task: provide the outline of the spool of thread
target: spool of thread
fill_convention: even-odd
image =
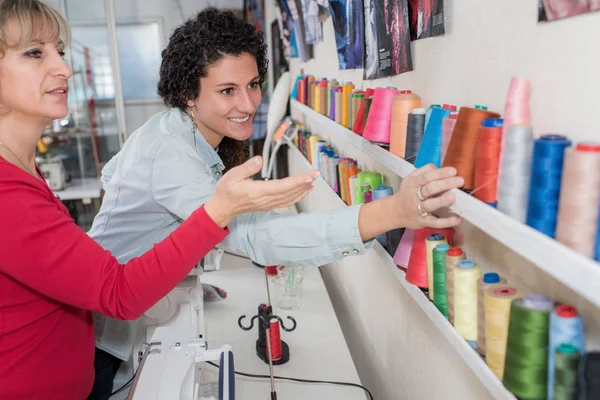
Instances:
[[[363,193],[364,200],[364,204],[366,204],[372,202],[373,198],[373,193],[371,190],[367,190],[367,191]]]
[[[569,343],[563,343],[557,347],[555,353],[553,354],[555,361],[553,370],[555,378],[553,387],[548,389],[548,398],[556,400],[568,400],[577,399],[576,395],[577,389],[577,378],[578,366],[580,359],[580,352],[576,347]]]
[[[530,109],[530,84],[528,80],[520,77],[512,77],[506,99],[504,114],[504,123],[502,137],[499,171],[498,181],[500,182],[503,172],[505,154],[509,151],[506,147],[506,137],[509,128],[514,125],[531,126]]]
[[[333,87],[335,88],[331,88],[331,97],[332,98],[328,97],[328,115],[331,120],[335,120],[335,92],[337,91],[337,87]]]
[[[340,183],[340,190],[339,192],[340,196],[345,203],[348,204],[347,195],[348,191],[347,186],[346,171],[348,163],[347,159],[343,158],[339,161],[338,167],[338,171]]]
[[[465,183],[463,187],[467,190],[473,190],[474,186],[475,156],[479,129],[484,119],[497,118],[501,117],[497,113],[466,107],[462,107],[459,112],[453,133],[443,165],[455,167],[458,175],[464,178]]]
[[[348,186],[347,184],[348,190],[347,197],[350,201],[349,205],[357,204],[355,203],[356,191],[356,181],[359,170],[357,166],[353,163],[349,165],[347,169],[346,174],[348,181]],[[351,181],[350,181],[352,177],[356,177],[354,181],[354,186],[352,186]]]
[[[357,176],[355,175],[356,176],[351,176],[349,179],[349,184],[351,199],[351,205],[358,204],[356,203],[357,185]]]
[[[320,108],[320,113],[327,116],[328,114],[329,108],[328,110],[329,103],[328,99],[330,98],[328,90],[329,83],[327,79],[325,78],[324,77],[320,84],[320,104],[321,110]]]
[[[441,166],[442,142],[442,120],[450,115],[450,111],[442,108],[433,108],[431,111],[429,122],[426,127],[419,151],[414,166],[419,168],[431,163],[439,167]]]
[[[465,260],[460,262],[454,270],[454,325],[459,334],[466,340],[473,349],[476,349],[477,341],[477,282],[481,276],[481,269],[477,264],[470,260]]]
[[[516,286],[504,284],[498,284],[486,290],[484,294],[485,302],[485,316],[486,363],[499,379],[503,379],[506,353],[511,305],[513,301],[523,296],[523,291]]]
[[[379,185],[371,190],[372,196],[373,201],[385,198],[393,195],[393,190],[391,187],[384,185]],[[389,232],[387,232],[377,236],[376,240],[389,252],[391,240],[390,242]],[[367,200],[366,196],[364,196],[365,204]]]
[[[320,150],[319,151],[319,161],[320,171],[321,175],[325,181],[329,186],[331,186],[330,181],[329,169],[328,152],[328,148],[325,146],[321,146]]]
[[[416,108],[421,108],[421,101],[420,97],[409,90],[402,91],[392,99],[391,112],[390,141],[390,152],[401,158],[405,158],[408,121],[409,114]]]
[[[313,149],[313,167],[318,170],[323,174],[324,167],[322,164],[322,157],[321,153],[325,150],[326,150],[326,141],[322,140],[318,140],[315,144],[315,146]],[[322,177],[326,178],[326,175]]]
[[[531,178],[527,216],[527,225],[551,237],[555,236],[560,189],[564,158],[565,149],[572,144],[565,136],[559,135],[545,135],[534,141]]]
[[[448,244],[452,243],[454,233],[452,229],[439,229],[423,228],[414,231],[413,241],[408,263],[406,275],[407,281],[421,288],[425,289],[429,287],[428,269],[427,258],[426,239],[431,235],[437,232],[446,238]]]
[[[473,194],[478,199],[484,202],[495,204],[497,200],[497,177],[498,173],[503,120],[501,118],[485,119],[479,129],[476,152],[474,182],[475,190]]]
[[[314,109],[314,105],[315,85],[315,77],[311,76],[310,75],[307,79],[307,85],[306,89],[307,93],[306,92],[307,98],[307,106],[308,106]]]
[[[363,137],[364,135],[364,130],[366,130],[366,124],[367,124],[370,111],[372,103],[374,98],[372,94],[371,96],[365,97],[364,100],[364,121],[365,127],[363,131]]]
[[[442,146],[441,159],[443,163],[443,161],[447,152],[448,146],[451,139],[453,130],[456,123],[457,118],[458,114],[456,113],[451,113],[450,115],[442,120]]]
[[[500,283],[505,283],[505,280],[500,278],[500,276],[496,273],[491,272],[483,274],[482,278],[478,280],[478,298],[477,302],[478,316],[478,324],[477,347],[478,352],[482,355],[486,355],[485,326],[485,291],[489,288]]]
[[[449,249],[447,254],[445,262],[446,274],[446,290],[448,306],[448,318],[450,323],[454,326],[454,270],[458,265],[462,261],[466,259],[466,255],[461,248],[455,247]]]
[[[600,352],[593,351],[595,352],[588,352],[581,357],[578,368],[577,379],[577,388],[575,398],[578,400],[585,400],[600,399]]]
[[[416,108],[408,116],[407,134],[406,143],[405,160],[413,164],[414,164],[420,148],[424,133],[426,108]]]
[[[292,98],[300,102],[303,102],[304,81],[302,76],[298,76],[295,83],[293,92],[292,93]]]
[[[431,114],[433,109],[437,108],[441,108],[441,105],[439,104],[432,104],[431,106],[426,109],[425,118],[425,124],[424,129],[426,130],[428,124],[430,119]]]
[[[350,126],[353,130],[354,132],[354,125],[361,108],[364,99],[365,93],[364,91],[355,91],[352,95],[351,108],[352,110],[351,115],[349,119]]]
[[[364,131],[365,122],[366,120],[365,115],[368,114],[368,108],[366,111],[367,103],[367,99],[373,96],[375,90],[371,89],[366,89],[355,120],[353,126],[353,131],[358,134],[362,135]],[[368,106],[370,106],[372,99],[368,102]]]
[[[556,231],[556,239],[574,250],[588,257],[593,258],[595,254],[596,235],[598,231],[598,204],[600,204],[600,145],[594,144],[580,143],[574,149],[568,147],[565,151],[558,211]]]
[[[299,82],[303,81],[302,80],[302,76],[297,76],[295,81],[293,85],[292,91],[290,95],[291,98],[297,100],[298,100],[298,88]]]
[[[401,239],[395,253],[393,257],[395,264],[401,269],[406,271],[408,266],[411,250],[413,244],[414,234],[414,230],[410,229],[405,229]]]
[[[313,107],[316,112],[321,113],[321,98],[322,100],[321,93],[321,81],[316,81],[315,83],[314,92],[313,103]]]
[[[351,113],[350,110],[350,102],[351,96],[355,86],[350,82],[346,82],[343,86],[342,101],[342,105],[341,124],[348,128],[349,126],[349,118]]]
[[[434,260],[433,258],[434,250],[438,245],[443,244],[448,244],[448,240],[442,235],[438,233],[434,233],[427,237],[426,242],[426,255],[428,275],[428,280],[429,296],[430,300],[434,300],[435,289],[434,282]]]
[[[583,321],[576,308],[569,305],[558,305],[551,314],[550,319],[549,357],[548,370],[548,400],[554,400],[555,375],[556,355],[557,350],[561,344],[570,344],[576,349],[578,353],[585,353],[585,341]],[[575,379],[570,383],[575,384]]]
[[[282,346],[280,334],[280,330],[279,321],[275,320],[276,321],[270,321],[270,327],[269,329],[272,357],[269,357],[273,360],[277,360],[281,359],[282,355]],[[269,354],[269,349],[267,346],[267,354]]]
[[[340,86],[337,80],[336,79],[332,79],[328,81],[328,93],[327,91],[328,97],[326,98],[328,98],[327,102],[328,108],[327,107],[328,111],[331,105],[331,101],[333,100],[333,90],[331,90],[335,87],[339,87]]]
[[[335,106],[335,112],[334,116],[335,120],[336,123],[340,124],[342,123],[343,99],[343,95],[342,91],[338,88],[336,89],[339,89],[334,92],[335,100],[334,98]]]
[[[438,244],[433,250],[433,283],[434,293],[433,302],[437,309],[448,319],[448,305],[446,287],[446,267],[445,263],[448,251],[450,248],[448,244]]]
[[[527,208],[529,196],[533,143],[533,129],[529,126],[511,126],[507,131],[504,140],[505,150],[503,154],[504,161],[500,163],[504,171],[500,171],[502,177],[499,181],[497,200],[497,209],[514,219],[525,224],[527,217]]]
[[[329,172],[333,190],[337,193],[339,193],[338,174],[338,168],[337,168],[341,157],[333,155],[335,156],[329,158],[330,165]]]
[[[457,111],[457,107],[454,105],[447,104],[443,104],[441,108],[447,110],[448,110],[452,112],[456,112]]]
[[[313,135],[309,137],[309,146],[308,151],[309,157],[309,161],[315,169],[319,169],[318,166],[318,150],[322,143],[325,143],[319,135]]]
[[[371,190],[371,187],[369,183],[363,183],[358,186],[358,193],[362,198],[364,204],[364,195],[366,192]],[[357,184],[358,185],[358,181]]]
[[[519,398],[543,400],[547,398],[548,351],[549,345],[549,322],[553,304],[551,300],[541,295],[529,295],[512,302],[510,315],[504,375],[503,382],[506,388]]]
[[[363,171],[358,173],[357,182],[357,187],[361,187],[364,183],[368,183],[371,188],[375,188],[381,186],[383,183],[382,175],[378,172],[372,171]],[[356,202],[352,204],[364,204],[364,198],[363,193],[357,192],[355,198]]]
[[[381,146],[390,146],[390,132],[392,113],[392,101],[396,95],[401,92],[392,88],[383,88],[379,87],[374,91],[372,104],[369,105],[365,120],[366,122],[363,137],[369,141]]]

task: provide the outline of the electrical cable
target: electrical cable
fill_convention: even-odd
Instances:
[[[356,387],[364,390],[368,394],[370,399],[374,400],[372,393],[365,387],[361,385],[353,383],[346,382],[326,381],[313,380],[287,377],[274,376],[274,379],[285,380],[303,383],[331,384],[335,385]],[[251,378],[270,379],[270,375],[262,375],[252,374],[236,371],[233,372],[236,374],[242,376]],[[206,363],[220,369],[220,367],[218,364],[208,361]]]
[[[127,382],[120,388],[111,393],[110,397],[111,396],[113,396],[121,392],[127,388],[129,386],[130,386],[134,379],[136,374],[134,373],[130,380]]]

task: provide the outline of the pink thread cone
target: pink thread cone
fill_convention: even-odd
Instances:
[[[503,164],[504,152],[506,133],[510,126],[517,125],[530,125],[531,121],[530,112],[530,83],[527,79],[518,77],[512,77],[507,96],[504,113],[504,119],[502,136],[498,174],[497,182],[499,187]]]
[[[405,271],[407,269],[411,251],[414,235],[414,230],[410,229],[406,229],[401,239],[393,258],[397,266]]]
[[[372,142],[380,143],[389,145],[390,141],[390,132],[392,108],[391,109],[393,98],[401,91],[387,88],[376,88],[373,96],[373,100],[369,112],[368,121],[367,119],[363,135],[364,138]]]

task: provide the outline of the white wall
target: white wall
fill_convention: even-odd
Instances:
[[[537,24],[537,0],[482,1],[478,0],[445,0],[447,35],[413,42],[414,71],[390,78],[362,83],[362,71],[338,71],[331,18],[324,26],[324,43],[315,46],[315,59],[303,65],[296,59],[290,63],[293,76],[304,73],[341,80],[351,80],[360,88],[391,85],[412,90],[421,96],[425,104],[446,103],[461,105],[485,104],[492,110],[502,112],[511,76],[520,74],[532,82],[532,121],[536,134],[555,132],[567,134],[572,140],[600,140],[596,124],[597,91],[600,86],[600,76],[593,68],[600,60],[600,12],[545,24]],[[373,257],[367,255],[360,258],[348,259],[322,270],[363,384],[373,389],[376,399],[488,399],[490,395],[410,298],[389,272],[382,268]],[[464,223],[457,236],[470,256],[489,270],[497,270],[511,282],[578,307],[585,319],[589,347],[599,349],[600,310],[545,273],[470,224]],[[335,143],[345,154],[358,158],[361,167],[377,170],[387,175],[391,184],[397,189],[399,180],[383,167],[359,154],[348,154],[352,150],[342,143]],[[325,206],[313,195],[301,203],[300,209],[306,211]],[[291,160],[291,173],[299,170]],[[319,127],[312,125],[312,130],[320,134]],[[268,10],[266,15],[273,15],[275,10]]]
[[[363,87],[372,87],[392,85],[413,90],[423,98],[426,104],[445,102],[459,105],[486,104],[490,109],[502,112],[511,75],[519,75],[528,78],[532,85],[532,117],[536,132],[563,132],[575,139],[600,139],[596,129],[597,100],[595,88],[600,88],[600,74],[596,73],[595,67],[600,61],[600,29],[600,13],[593,13],[564,20],[542,24],[537,23],[537,0],[480,1],[476,0],[445,0],[445,6],[447,35],[413,42],[414,71],[390,78],[364,82]],[[315,58],[304,65],[293,59],[291,67],[295,75],[303,68],[305,72],[321,77],[335,77],[361,84],[362,70],[338,71],[332,23],[330,18],[324,26],[325,41],[315,47]]]

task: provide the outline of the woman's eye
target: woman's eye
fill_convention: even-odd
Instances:
[[[66,55],[67,54],[63,51],[60,51],[58,52],[60,56],[64,59]]]
[[[229,95],[233,93],[233,89],[232,88],[228,88],[221,91],[221,93],[225,95]]]
[[[260,86],[259,82],[253,82],[249,85],[251,89],[256,89],[260,87]]]
[[[41,51],[36,49],[26,52],[25,54],[27,57],[38,58],[41,56]]]

